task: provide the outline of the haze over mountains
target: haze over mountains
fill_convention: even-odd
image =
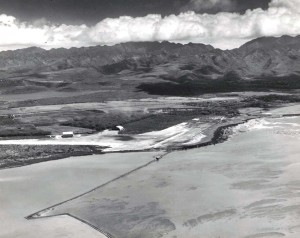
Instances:
[[[190,43],[185,45],[166,42],[141,42],[125,43],[112,46],[100,46],[80,48],[46,50],[34,47],[20,50],[0,52],[1,85],[2,93],[32,92],[54,88],[60,91],[71,91],[91,89],[110,87],[128,88],[153,94],[166,95],[193,95],[204,92],[227,91],[259,89],[288,89],[300,87],[300,36],[293,37],[283,36],[278,38],[270,37],[258,38],[247,43],[239,48],[231,50],[224,50],[216,49],[209,45],[197,44]]]

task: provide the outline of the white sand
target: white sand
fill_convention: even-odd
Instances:
[[[7,140],[0,140],[0,145],[8,145],[12,144],[17,145],[83,145],[104,146],[111,147],[102,151],[106,152],[112,151],[141,150],[155,148],[164,148],[176,143],[185,144],[197,144],[206,136],[202,134],[203,130],[210,126],[209,124],[204,124],[199,121],[193,121],[189,123],[182,123],[160,131],[155,131],[137,135],[132,135],[133,140],[128,140],[124,141],[120,140],[119,135],[115,132],[104,131],[96,134],[85,136],[76,136],[72,138],[61,138],[60,136],[55,138],[35,139]]]

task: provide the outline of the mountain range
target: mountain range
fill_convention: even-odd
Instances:
[[[281,37],[265,37],[252,40],[236,49],[230,50],[217,49],[209,45],[189,43],[185,45],[167,42],[136,42],[124,43],[112,46],[98,46],[66,49],[62,48],[47,50],[35,47],[11,51],[0,52],[0,85],[2,94],[7,94],[23,92],[32,92],[53,89],[61,91],[72,91],[110,88],[123,88],[134,91],[142,91],[149,94],[168,95],[193,95],[206,92],[250,90],[281,89],[294,89],[300,87],[300,37],[283,36]]]

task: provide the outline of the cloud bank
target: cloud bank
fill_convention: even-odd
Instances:
[[[124,16],[117,18],[108,18],[101,21],[94,26],[78,25],[54,25],[43,19],[33,23],[21,22],[15,18],[4,14],[0,15],[0,50],[14,49],[32,46],[39,46],[47,49],[51,48],[66,47],[65,48],[95,45],[111,45],[122,42],[139,41],[166,41],[186,43],[190,42],[210,44],[223,49],[228,49],[237,47],[251,39],[263,36],[300,35],[300,0],[272,0],[267,10],[257,9],[247,11],[243,14],[221,12],[216,14],[200,14],[190,11],[176,15],[172,15],[164,17],[154,14],[135,18],[128,16]],[[217,0],[210,0],[209,2],[220,2]]]

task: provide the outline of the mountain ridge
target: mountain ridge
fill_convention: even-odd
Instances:
[[[133,59],[152,56],[155,55],[159,58],[166,58],[166,60],[173,58],[182,58],[186,61],[192,61],[200,64],[219,65],[215,62],[209,62],[208,58],[209,56],[212,60],[220,58],[231,63],[240,63],[234,70],[240,71],[239,68],[248,68],[242,62],[250,64],[249,68],[255,68],[251,61],[256,61],[256,58],[268,58],[265,63],[261,62],[257,70],[252,70],[254,74],[266,68],[267,62],[272,58],[284,57],[288,56],[292,60],[297,60],[299,56],[300,44],[300,36],[293,37],[289,36],[283,36],[281,37],[264,37],[255,39],[250,41],[236,49],[230,50],[223,50],[217,49],[209,45],[194,43],[185,44],[166,42],[134,42],[122,43],[112,46],[96,46],[66,49],[62,48],[46,50],[36,47],[32,47],[11,51],[0,52],[0,67],[2,70],[18,68],[50,66],[56,62],[61,65],[63,60],[66,63],[60,67],[87,67],[91,66],[96,67],[116,63],[126,59]],[[248,69],[248,72],[243,72],[243,74],[249,74],[251,70]]]
[[[123,43],[112,46],[98,46],[64,49],[65,48],[46,50],[36,47],[12,51],[0,52],[0,79],[5,80],[2,84],[13,85],[21,78],[20,88],[35,85],[34,90],[38,91],[40,87],[54,87],[49,82],[61,81],[59,90],[77,90],[95,85],[112,84],[119,87],[124,87],[125,81],[133,88],[155,94],[158,86],[160,92],[167,90],[168,94],[172,94],[172,90],[177,91],[184,88],[193,94],[204,91],[225,90],[241,90],[262,88],[296,88],[300,87],[300,36],[283,36],[279,37],[264,37],[249,41],[237,49],[229,50],[217,49],[209,45],[191,43],[185,44],[166,42],[135,42]],[[16,79],[13,83],[7,79]],[[47,81],[47,83],[39,81]]]

